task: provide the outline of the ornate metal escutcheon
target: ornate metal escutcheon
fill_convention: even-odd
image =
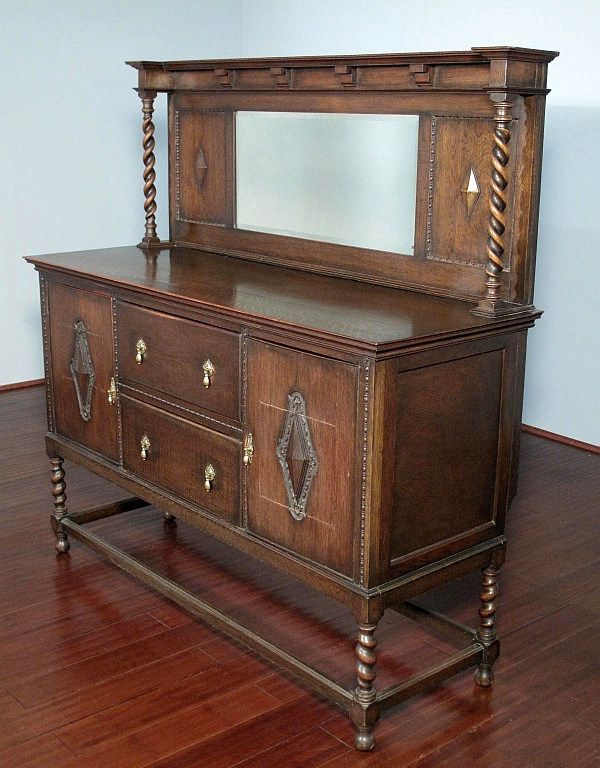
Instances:
[[[75,338],[73,355],[70,364],[70,372],[74,383],[80,414],[84,421],[89,421],[91,417],[91,405],[95,376],[95,372],[92,363],[86,331],[83,321],[79,321],[74,325]]]
[[[306,507],[313,480],[318,468],[318,464],[311,437],[304,398],[299,392],[292,392],[288,397],[288,407],[281,435],[277,445],[276,453],[283,472],[284,481],[288,497],[290,511],[295,520],[303,520],[306,516]]]

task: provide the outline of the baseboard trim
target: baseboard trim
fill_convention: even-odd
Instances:
[[[600,454],[600,446],[588,443],[564,436],[548,431],[528,425],[522,423],[522,431],[537,436],[553,441],[593,453]]]
[[[17,390],[30,388],[43,385],[45,383],[45,379],[35,379],[33,380],[23,381],[5,385],[0,385],[0,392],[5,392]]]

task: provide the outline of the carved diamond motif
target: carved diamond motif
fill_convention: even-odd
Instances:
[[[73,355],[70,364],[70,371],[74,384],[81,417],[85,421],[89,421],[91,417],[91,403],[95,378],[95,373],[93,368],[85,326],[81,320],[75,324],[75,339]]]
[[[474,169],[471,167],[461,186],[461,193],[467,211],[467,215],[470,216],[480,196],[480,189]]]
[[[318,465],[312,442],[306,411],[306,404],[301,394],[293,391],[288,397],[288,407],[281,435],[276,450],[278,459],[282,468],[291,514],[297,520],[302,520],[306,515],[306,507],[310,490]]]

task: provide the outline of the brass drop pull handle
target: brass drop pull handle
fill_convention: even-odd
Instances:
[[[136,344],[136,354],[135,359],[137,364],[140,365],[143,363],[147,350],[146,344],[143,339],[140,338]]]
[[[243,460],[243,464],[247,466],[247,465],[251,465],[254,451],[252,433],[248,433],[244,439]]]
[[[213,482],[216,476],[216,472],[212,464],[208,463],[205,467],[204,474],[205,476],[204,487],[207,492],[211,491],[213,486]]]
[[[215,368],[210,359],[207,359],[203,364],[202,368],[204,373],[203,382],[203,386],[206,388],[210,387],[211,383],[211,379],[215,372]]]
[[[116,401],[117,397],[117,392],[115,380],[114,378],[111,378],[109,387],[107,392],[108,396],[108,401],[109,405],[113,405]]]
[[[144,462],[146,460],[151,446],[150,441],[147,435],[144,435],[141,439],[140,443],[141,449],[141,457]]]

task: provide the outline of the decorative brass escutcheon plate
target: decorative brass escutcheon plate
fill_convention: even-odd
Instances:
[[[202,368],[204,373],[203,382],[203,386],[206,388],[210,387],[215,371],[215,367],[209,358],[203,364]]]
[[[136,344],[136,357],[135,355],[136,363],[139,365],[143,363],[147,350],[146,344],[141,337]]]
[[[216,472],[212,464],[208,463],[205,468],[204,472],[205,476],[204,487],[207,492],[211,492],[213,482],[216,476]]]
[[[141,449],[141,456],[142,460],[146,461],[151,446],[150,441],[147,435],[144,435],[141,439],[140,443]]]

